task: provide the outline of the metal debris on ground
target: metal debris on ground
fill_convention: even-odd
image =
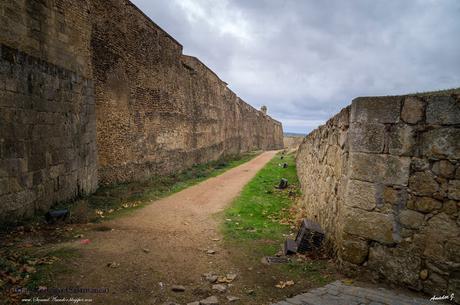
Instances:
[[[290,259],[286,257],[270,256],[266,256],[268,257],[264,257],[265,262],[269,264],[280,264],[289,263],[290,261]]]
[[[280,181],[278,186],[276,187],[279,189],[286,189],[288,186],[288,180],[284,178],[283,177]]]
[[[286,239],[284,245],[284,255],[292,255],[297,253],[297,248],[298,248],[297,244],[294,240],[290,239]]]
[[[59,210],[54,210],[48,211],[45,215],[45,219],[48,224],[54,224],[61,221],[62,222],[63,222],[67,221],[70,217],[70,210],[68,209],[63,209]]]
[[[301,226],[295,240],[297,244],[297,253],[304,253],[308,251],[317,250],[320,248],[325,237],[325,234],[319,224],[315,222],[310,220],[304,219],[302,222]]]

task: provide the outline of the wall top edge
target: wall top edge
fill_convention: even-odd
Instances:
[[[148,16],[140,9],[133,3],[129,0],[125,0],[125,3],[130,6],[134,8],[137,11],[145,18],[156,28],[160,30],[162,32],[169,38],[178,45],[179,45],[181,49],[183,49],[183,45],[179,42],[171,35],[161,27],[157,24]]]

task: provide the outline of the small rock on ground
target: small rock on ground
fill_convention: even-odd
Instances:
[[[200,302],[198,301],[194,301],[196,302],[187,303],[186,305],[200,305]]]
[[[203,275],[208,282],[213,283],[217,281],[218,277],[218,276],[212,273],[207,273],[203,274]]]
[[[234,302],[239,300],[241,298],[239,298],[235,296],[228,296],[226,297],[229,302]]]
[[[226,292],[227,288],[226,285],[222,284],[214,284],[216,285],[212,285],[212,289],[215,290],[216,290],[222,293]]]
[[[219,303],[218,298],[215,296],[211,296],[205,299],[200,301],[200,305],[218,305]]]
[[[181,292],[185,291],[185,287],[181,285],[173,285],[171,289],[173,290],[171,291],[177,292]]]

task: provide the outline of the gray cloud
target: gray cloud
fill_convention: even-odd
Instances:
[[[388,95],[460,87],[460,1],[456,0],[354,0],[350,1],[336,0],[317,1],[313,0],[162,0],[132,0],[135,4],[184,46],[184,53],[198,57],[228,83],[230,88],[247,102],[257,108],[263,104],[267,105],[270,115],[283,122],[285,131],[306,133],[326,120],[348,104],[354,97],[366,95]]]

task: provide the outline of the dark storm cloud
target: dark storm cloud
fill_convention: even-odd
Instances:
[[[137,5],[158,24],[184,45],[184,53],[198,57],[228,83],[232,90],[249,103],[258,108],[263,104],[267,105],[271,116],[282,121],[285,131],[306,132],[316,127],[349,103],[355,96],[372,95],[387,95],[460,87],[460,0],[349,0],[327,0],[323,1],[309,0],[221,0],[133,0]]]

